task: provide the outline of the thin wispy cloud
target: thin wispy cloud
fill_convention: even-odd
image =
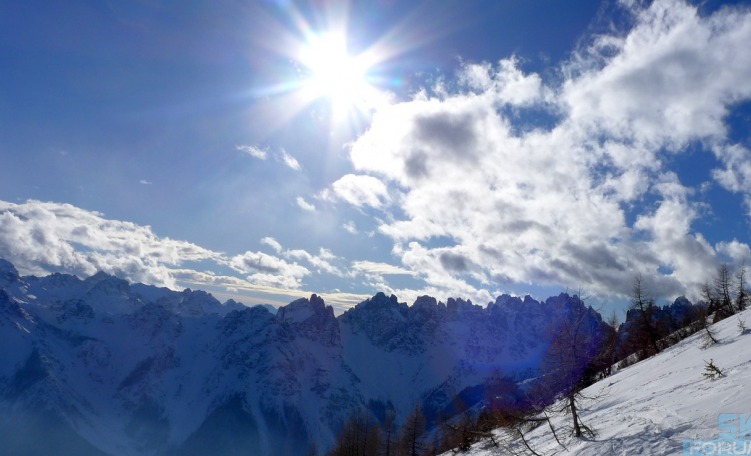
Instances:
[[[350,221],[345,222],[342,226],[344,230],[351,234],[356,234],[359,232],[356,225],[351,219]]]
[[[255,158],[262,160],[266,160],[268,153],[267,151],[257,146],[253,145],[237,145],[236,150],[243,152]]]
[[[313,212],[317,209],[316,208],[313,204],[309,203],[302,197],[297,197],[296,200],[297,206],[306,211]]]
[[[281,150],[280,155],[280,159],[283,164],[289,168],[297,171],[301,171],[301,166],[297,159],[284,150]]]

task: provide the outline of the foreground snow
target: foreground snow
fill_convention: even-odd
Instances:
[[[593,385],[583,392],[589,397],[601,396],[584,404],[581,411],[582,420],[598,433],[594,439],[576,439],[560,432],[565,448],[557,443],[547,427],[539,427],[526,435],[531,447],[541,455],[675,455],[684,455],[684,441],[689,440],[713,440],[718,438],[718,417],[722,414],[744,414],[747,419],[751,413],[751,336],[751,330],[746,330],[742,335],[738,325],[739,318],[751,329],[751,308],[742,313],[714,325],[720,343],[705,348],[703,333],[696,334],[656,356],[625,369]],[[502,454],[506,452],[487,443],[478,443],[467,454],[478,456]],[[746,428],[741,434],[742,443],[736,446],[737,452],[707,453],[719,454],[751,454],[751,436]],[[726,373],[725,377],[712,380],[704,378],[705,362],[711,360]],[[732,432],[737,423],[731,415],[723,417],[727,422],[721,432]],[[568,416],[556,416],[553,421],[559,429],[569,425]],[[498,438],[503,438],[503,431],[497,431]],[[692,454],[703,454],[696,448]],[[713,450],[710,444],[704,450]]]

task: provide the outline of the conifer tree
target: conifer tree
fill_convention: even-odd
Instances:
[[[735,304],[736,310],[739,312],[745,310],[748,304],[748,291],[745,284],[746,278],[746,269],[745,265],[741,265],[737,274],[736,275],[736,283]]]
[[[589,309],[584,307],[579,296],[574,296],[577,302],[567,308],[567,312],[543,360],[543,369],[545,373],[544,387],[552,391],[559,391],[562,405],[561,410],[566,410],[571,418],[572,433],[575,437],[590,436],[594,435],[594,431],[583,423],[579,415],[579,403],[582,397],[581,392],[588,384],[589,380],[593,377],[594,362],[601,349],[602,339],[599,329],[592,326],[601,324],[600,319],[590,318]]]
[[[646,354],[655,354],[661,352],[658,344],[659,336],[653,317],[656,309],[654,299],[647,296],[643,288],[641,274],[638,274],[634,280],[632,289],[631,304],[631,308],[639,313],[634,330],[636,342],[639,349]]]
[[[418,403],[406,419],[402,428],[400,442],[403,456],[421,456],[424,448],[424,435],[426,431],[426,421],[422,409]]]
[[[714,364],[711,358],[709,362],[705,361],[705,369],[702,375],[706,378],[710,379],[714,379],[722,377],[725,377],[725,373],[718,367]]]

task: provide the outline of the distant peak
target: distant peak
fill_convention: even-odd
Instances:
[[[333,308],[326,306],[324,300],[316,294],[312,294],[310,298],[301,298],[294,301],[285,306],[280,307],[277,311],[276,315],[278,320],[290,323],[300,323],[314,316],[329,313],[333,318]]]
[[[4,259],[0,258],[0,287],[4,287],[9,285],[19,280],[20,280],[20,276],[13,264],[8,261]]]
[[[93,275],[85,279],[85,282],[89,284],[95,284],[115,277],[105,272],[100,270],[101,271],[98,271]]]

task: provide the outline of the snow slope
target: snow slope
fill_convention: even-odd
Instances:
[[[751,328],[751,309],[714,325],[720,343],[706,347],[704,335],[701,331],[658,355],[627,368],[587,388],[583,393],[590,397],[600,397],[584,403],[580,414],[584,422],[598,433],[593,439],[576,439],[564,433],[563,447],[557,444],[547,427],[540,427],[525,435],[531,446],[540,455],[574,455],[583,456],[608,455],[683,455],[685,440],[713,440],[718,438],[718,418],[720,414],[751,414],[751,329],[741,333],[738,323],[739,319]],[[467,453],[476,456],[487,456],[507,453],[486,443],[478,443]],[[712,380],[704,378],[705,362],[710,360],[725,372],[726,376]],[[569,416],[557,416],[552,421],[558,429],[569,425]],[[742,451],[751,451],[751,437],[747,434],[741,439],[749,441],[736,447]],[[503,431],[499,430],[495,432],[500,439],[504,437]],[[514,441],[515,448],[520,448],[520,442]],[[696,450],[693,454],[703,454]]]

